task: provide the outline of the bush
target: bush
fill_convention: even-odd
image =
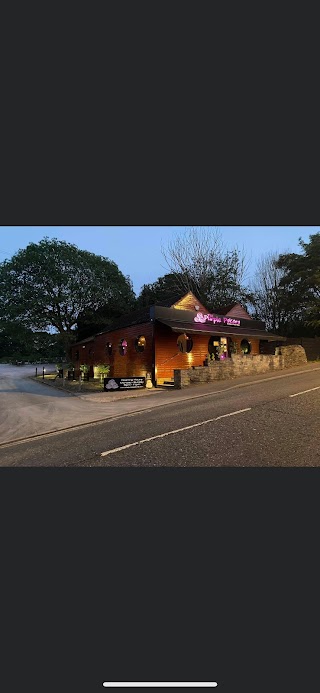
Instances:
[[[95,367],[96,371],[98,375],[106,375],[108,374],[110,370],[110,366],[109,365],[101,364],[97,364]]]
[[[80,365],[80,371],[84,374],[88,373],[89,371],[89,366],[87,364],[84,364]]]

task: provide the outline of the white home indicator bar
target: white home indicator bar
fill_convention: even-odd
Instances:
[[[125,687],[134,688],[139,687],[143,688],[146,687],[150,688],[155,687],[163,688],[167,687],[174,688],[181,688],[185,687],[190,688],[216,688],[219,684],[215,682],[208,683],[210,682],[122,682],[110,683],[106,682],[102,685],[107,688],[120,688]]]

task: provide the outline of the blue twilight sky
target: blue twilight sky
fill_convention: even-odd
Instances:
[[[33,242],[37,243],[45,236],[73,243],[82,249],[107,257],[116,262],[123,274],[131,276],[135,292],[139,293],[141,286],[145,283],[151,283],[168,271],[161,250],[178,233],[191,227],[181,226],[35,226],[1,226],[0,231],[0,262],[11,257],[15,252]],[[298,241],[299,237],[308,242],[309,235],[320,231],[320,227],[304,226],[219,226],[228,249],[237,246],[245,251],[249,264],[249,278],[254,272],[256,260],[263,254],[271,250],[295,252],[299,251]]]

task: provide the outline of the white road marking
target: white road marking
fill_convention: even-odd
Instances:
[[[208,683],[206,682],[142,682],[121,682],[111,683],[105,682],[102,687],[110,688],[114,688],[127,687],[132,688],[143,687],[141,688],[150,687],[158,687],[160,688],[165,687],[178,688],[182,687],[195,688],[204,688],[217,687],[219,683],[215,682]]]
[[[291,395],[290,394],[290,398],[291,398],[305,394],[311,392],[315,391],[320,389],[320,386],[313,388],[308,390]]]
[[[234,412],[224,415],[220,416],[215,419],[215,421],[219,421],[221,419],[237,415],[251,410],[251,408],[246,408],[248,409],[245,409]]]
[[[159,439],[189,430],[211,423],[218,421],[221,419],[240,414],[246,412],[251,411],[251,408],[245,409],[230,413],[226,415],[221,416],[178,429],[170,431],[145,439],[113,449],[109,450],[105,452],[101,453],[101,457],[108,456],[108,455],[128,449],[132,447]]]

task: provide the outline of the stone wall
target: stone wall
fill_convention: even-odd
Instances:
[[[272,355],[233,355],[232,358],[225,361],[217,361],[209,362],[209,366],[191,368],[186,370],[174,370],[174,387],[179,390],[192,384],[207,383],[215,381],[230,379],[251,375],[259,374],[276,371],[295,366],[307,364],[307,360],[305,350],[300,346],[291,346],[281,347],[281,354],[276,356]]]
[[[289,345],[281,347],[281,352],[284,362],[283,368],[289,368],[297,365],[305,365],[307,362],[307,358],[305,348],[299,345]]]
[[[304,347],[306,353],[307,359],[312,361],[315,360],[320,359],[320,337],[308,338],[303,337],[301,338],[287,338],[286,345],[300,345]]]

